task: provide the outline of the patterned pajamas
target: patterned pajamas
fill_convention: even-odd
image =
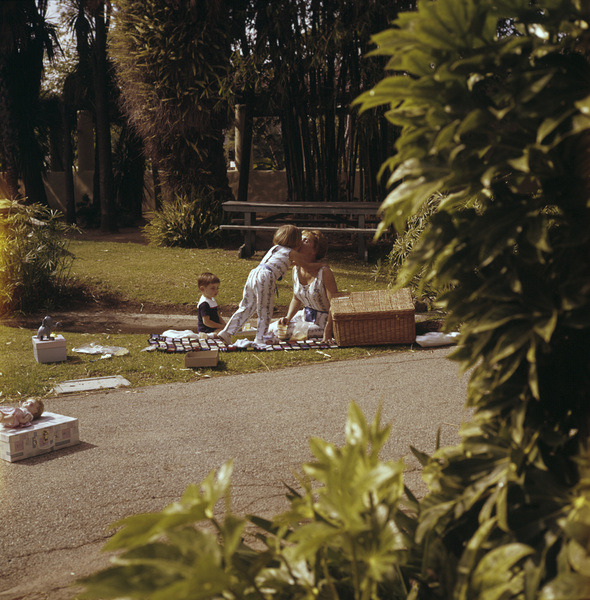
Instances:
[[[244,287],[243,297],[237,310],[232,316],[222,332],[220,332],[220,337],[225,340],[231,338],[245,323],[256,310],[258,316],[256,342],[262,345],[263,337],[267,334],[274,307],[274,296],[276,288],[276,281],[286,273],[290,264],[290,254],[293,249],[280,245],[274,245],[265,255],[259,265],[250,272]]]
[[[238,308],[229,320],[224,330],[231,335],[235,335],[242,327],[254,312],[258,313],[256,339],[260,342],[267,333],[274,307],[276,280],[272,271],[261,264],[250,272],[244,288],[243,297]]]

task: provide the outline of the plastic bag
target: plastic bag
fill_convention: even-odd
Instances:
[[[194,332],[191,330],[175,330],[171,329],[164,331],[161,335],[161,337],[166,338],[180,339],[189,338],[199,338],[199,334]]]
[[[115,356],[121,356],[129,354],[129,350],[123,347],[113,346],[106,346],[92,342],[78,348],[73,348],[72,351],[75,352],[89,354],[93,355],[97,354],[101,354]]]
[[[457,343],[459,332],[453,332],[447,333],[439,332],[429,332],[423,335],[416,336],[416,342],[423,347],[431,347],[447,345],[451,345]]]
[[[303,320],[298,320],[295,325],[293,332],[291,336],[291,340],[297,341],[306,340],[308,336],[308,333],[311,323]]]

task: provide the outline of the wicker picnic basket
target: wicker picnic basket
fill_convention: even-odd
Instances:
[[[361,292],[353,292],[346,296],[333,298],[331,304],[331,311],[336,342],[339,346],[398,344],[413,343],[416,337],[415,326],[414,306],[409,289],[405,288],[395,292],[384,290]]]

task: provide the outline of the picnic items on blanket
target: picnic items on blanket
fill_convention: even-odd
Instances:
[[[208,350],[190,351],[185,354],[185,367],[189,368],[200,367],[214,367],[218,365],[219,348],[216,347]]]
[[[171,329],[165,331],[161,334],[163,337],[178,338],[200,338],[199,334],[194,332],[191,330],[175,330]]]
[[[305,321],[297,321],[290,339],[293,340],[298,341],[307,339],[309,329],[313,321],[309,321],[303,320]]]
[[[326,349],[339,347],[334,342],[328,343],[320,340],[280,341],[276,343],[272,342],[267,344],[262,345],[253,343],[249,340],[245,340],[239,344],[240,340],[234,344],[226,345],[224,341],[216,338],[212,339],[185,338],[181,339],[166,338],[157,334],[153,334],[148,338],[148,343],[159,351],[169,353],[178,353],[205,350],[209,350],[217,348],[219,352],[250,351],[275,351],[280,350],[287,351],[311,349]]]
[[[428,332],[422,335],[416,336],[416,342],[423,347],[432,347],[456,344],[459,336],[459,332],[455,332],[445,333],[439,331],[435,332]]]
[[[276,326],[277,328],[277,335],[280,341],[281,340],[287,340],[289,336],[288,335],[288,325],[282,324],[279,319]]]
[[[252,326],[250,323],[245,323],[240,331],[235,334],[236,337],[243,338],[252,339],[252,340],[256,337],[257,333],[257,328]]]
[[[415,311],[410,290],[405,288],[394,292],[387,290],[353,292],[348,295],[332,299],[330,311],[333,319],[334,335],[338,346],[353,346],[414,343],[416,337],[415,328]]]

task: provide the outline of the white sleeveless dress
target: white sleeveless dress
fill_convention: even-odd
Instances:
[[[305,308],[298,311],[290,322],[288,328],[288,335],[292,337],[296,329],[303,332],[308,326],[306,338],[322,338],[328,319],[330,303],[323,279],[323,272],[326,267],[321,268],[317,275],[307,286],[301,283],[299,277],[299,269],[296,265],[293,269],[293,292],[295,297],[302,302]],[[277,335],[277,321],[270,325],[269,332]]]

